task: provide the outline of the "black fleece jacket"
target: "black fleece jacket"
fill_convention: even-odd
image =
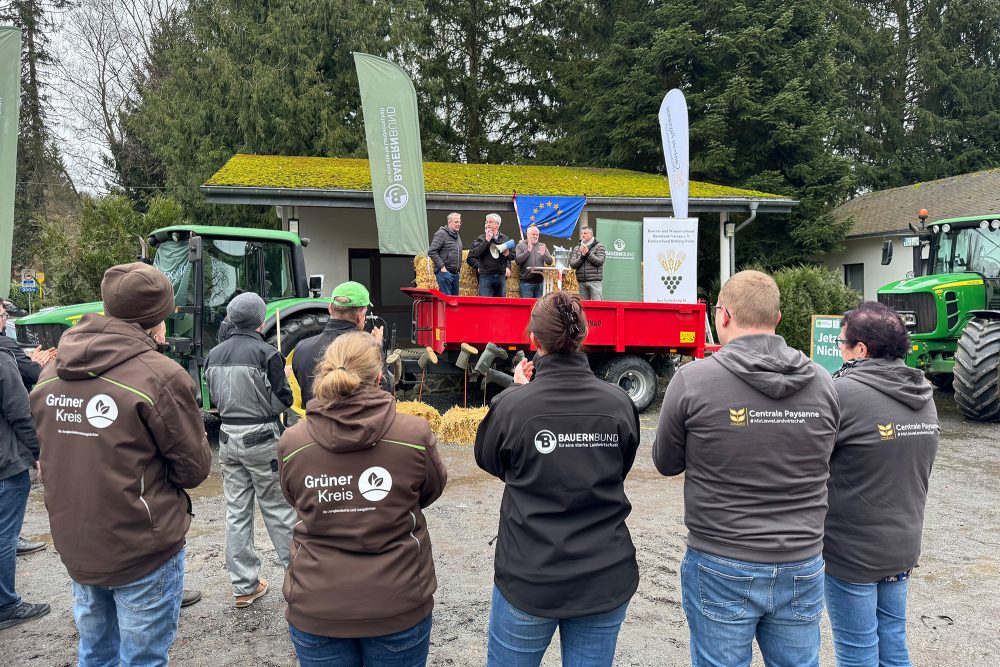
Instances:
[[[505,482],[495,559],[495,583],[506,599],[516,607],[531,614],[551,618],[567,618],[609,612],[629,600],[638,587],[638,570],[633,543],[625,521],[632,508],[624,490],[624,480],[633,464],[639,442],[639,414],[623,390],[595,377],[584,354],[549,354],[535,360],[535,376],[529,384],[510,388],[495,397],[476,437],[475,455],[478,466]]]

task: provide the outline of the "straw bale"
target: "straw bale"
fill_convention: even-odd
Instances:
[[[398,413],[410,415],[423,418],[430,424],[432,431],[437,431],[441,422],[441,414],[433,407],[423,402],[417,401],[403,401],[396,403],[396,410]]]
[[[440,426],[436,431],[439,439],[443,442],[458,444],[474,444],[478,427],[488,412],[488,408],[469,408],[453,407],[443,414],[441,419]]]

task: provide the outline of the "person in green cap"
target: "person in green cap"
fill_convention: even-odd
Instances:
[[[327,347],[337,338],[345,333],[364,329],[367,310],[371,305],[369,292],[365,286],[357,282],[347,281],[337,286],[333,291],[329,308],[330,319],[323,331],[315,336],[300,341],[288,356],[288,362],[292,370],[289,380],[294,398],[292,408],[300,417],[305,415],[305,406],[313,396],[312,387],[317,367],[322,359]],[[383,337],[383,327],[374,327],[372,333],[381,349]]]

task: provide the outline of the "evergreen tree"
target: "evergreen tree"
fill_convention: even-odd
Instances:
[[[140,88],[140,102],[128,121],[137,146],[149,146],[164,170],[166,191],[184,204],[185,211],[194,221],[274,225],[274,212],[249,213],[243,208],[208,205],[197,188],[236,152],[312,156],[362,156],[366,153],[352,50],[385,56],[393,46],[398,26],[391,21],[391,10],[404,2],[366,4],[345,0],[250,2],[231,0],[193,0],[176,27],[165,27],[149,61],[150,76]]]
[[[832,221],[828,211],[845,198],[851,185],[850,163],[830,145],[836,134],[836,118],[844,102],[840,89],[843,74],[833,56],[838,31],[824,4],[814,0],[739,2],[668,0],[657,3],[635,2],[609,6],[597,29],[613,26],[607,48],[592,67],[589,83],[580,89],[581,97],[567,104],[581,113],[564,115],[566,125],[555,132],[561,139],[551,150],[579,164],[664,171],[657,115],[662,96],[674,86],[684,91],[689,106],[692,178],[788,195],[801,200],[800,208],[790,216],[769,216],[741,235],[737,244],[739,264],[756,263],[769,267],[805,260],[839,245],[848,230]]]

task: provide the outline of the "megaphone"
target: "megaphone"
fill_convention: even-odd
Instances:
[[[502,244],[490,244],[490,250],[491,256],[496,259],[504,252],[514,249],[516,244],[514,240],[509,240]]]

